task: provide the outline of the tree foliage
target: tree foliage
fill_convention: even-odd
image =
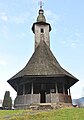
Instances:
[[[12,107],[12,100],[10,96],[10,92],[8,91],[6,91],[4,96],[3,105],[2,103],[3,109],[11,109]]]

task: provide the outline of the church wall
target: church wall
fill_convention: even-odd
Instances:
[[[72,103],[71,97],[72,96],[59,93],[57,94],[55,93],[50,93],[52,94],[47,94],[46,97],[46,103],[56,103],[60,102],[67,103]]]
[[[46,103],[51,103],[51,98],[50,94],[46,94]]]
[[[35,25],[35,47],[36,49],[39,44],[40,42],[40,33],[39,35],[40,31],[39,26],[37,25]]]
[[[56,94],[52,93],[54,94],[51,93],[51,103],[63,102],[64,103],[72,103],[71,96],[69,95],[58,93],[60,94]]]
[[[15,102],[15,108],[18,109],[28,109],[30,105],[35,104],[40,104],[40,96],[41,98],[40,94],[28,94],[26,95],[20,95],[16,97]],[[71,96],[69,95],[67,95],[59,93],[58,94],[54,93],[49,93],[51,94],[46,94],[46,103],[72,103]]]
[[[49,30],[49,26],[45,26],[45,40],[46,44],[50,47],[50,41]]]
[[[15,102],[15,108],[21,108],[19,109],[24,108],[31,104],[40,103],[40,94],[29,94],[25,95],[20,95],[16,97]]]
[[[49,30],[49,25],[35,25],[35,47],[36,49],[39,44],[41,40],[44,40],[49,47],[50,47],[50,43]],[[41,29],[43,29],[43,32],[41,32]]]
[[[58,103],[59,101],[59,94],[53,93],[51,93],[51,103]]]
[[[34,103],[40,103],[40,94],[33,94],[32,93],[31,98],[32,103],[36,104]]]

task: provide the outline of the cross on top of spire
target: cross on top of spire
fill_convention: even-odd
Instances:
[[[42,9],[43,3],[43,2],[44,1],[40,0],[40,9]]]

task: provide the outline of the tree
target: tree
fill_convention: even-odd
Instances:
[[[11,109],[12,107],[12,100],[10,96],[10,92],[8,91],[6,91],[4,96],[3,105],[2,103],[3,109]]]

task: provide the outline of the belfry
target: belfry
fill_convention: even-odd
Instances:
[[[32,30],[34,34],[35,38],[35,50],[32,56],[24,68],[11,78],[8,81],[9,84],[14,88],[17,93],[17,95],[15,101],[15,107],[20,109],[25,108],[32,104],[51,103],[72,103],[71,95],[70,91],[70,87],[74,85],[78,80],[78,79],[68,72],[63,68],[61,66],[51,51],[50,46],[50,36],[51,26],[50,24],[46,22],[46,19],[44,15],[44,11],[40,5],[39,14],[35,23],[33,23]]]

